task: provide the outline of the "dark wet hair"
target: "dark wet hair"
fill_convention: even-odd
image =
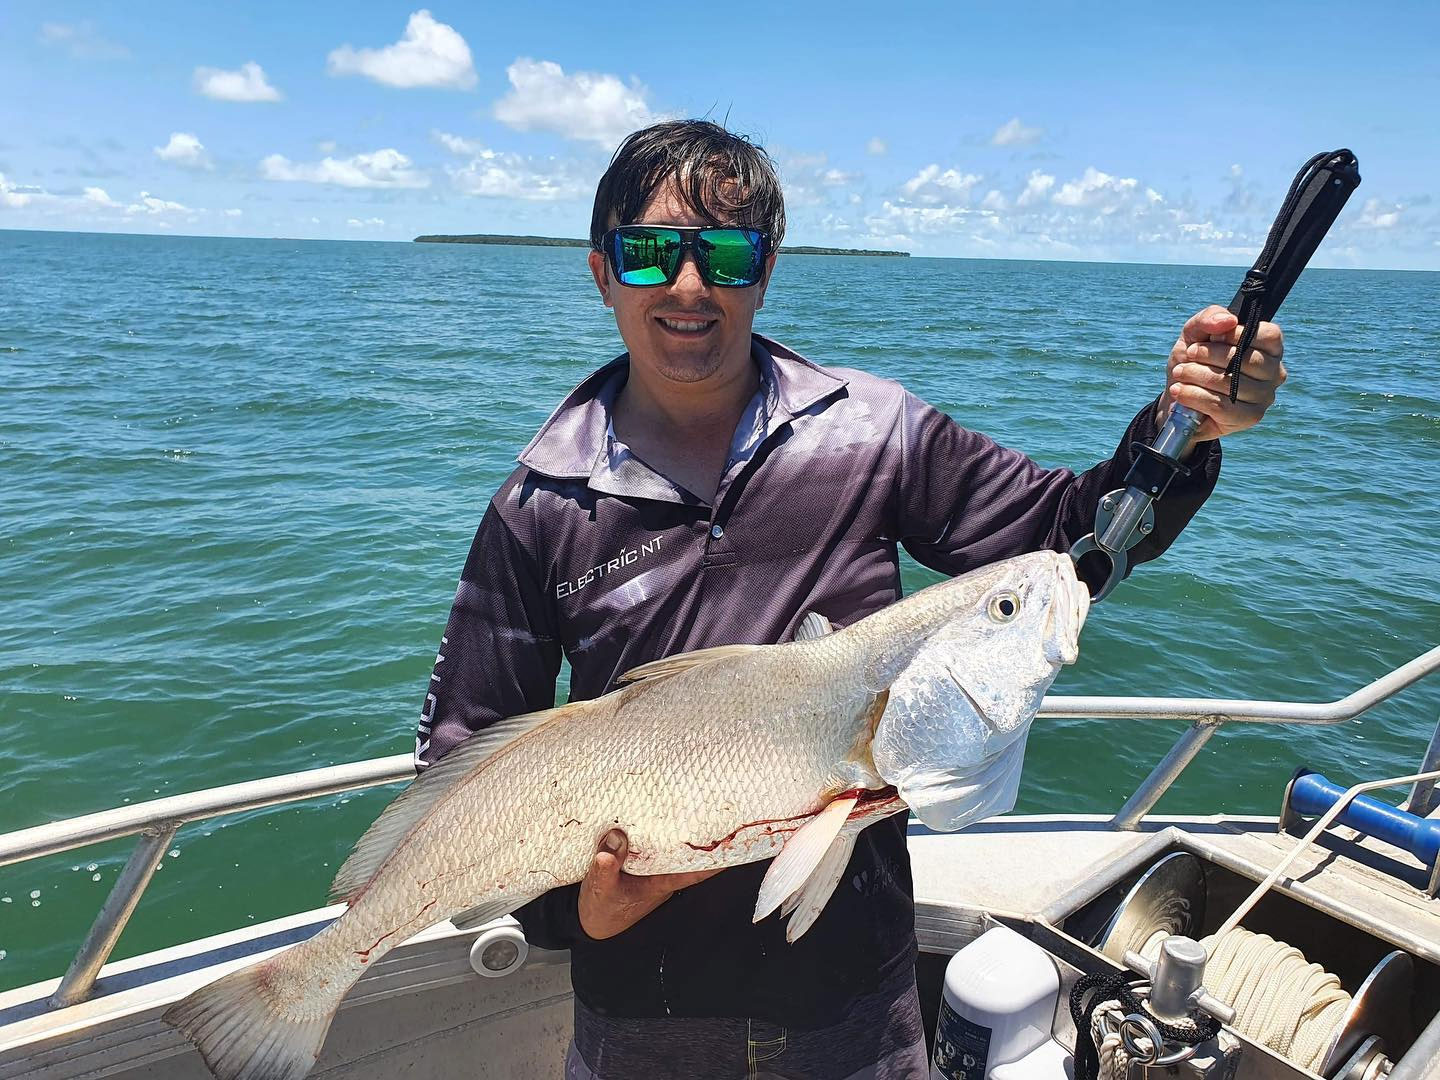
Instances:
[[[715,225],[734,225],[757,229],[769,234],[772,251],[779,247],[785,228],[783,197],[774,164],[764,148],[712,122],[701,120],[678,120],[659,123],[632,133],[622,142],[598,184],[590,230],[591,246],[599,250],[605,233],[615,224],[632,223],[656,191],[669,181],[676,181],[682,199],[695,213]]]

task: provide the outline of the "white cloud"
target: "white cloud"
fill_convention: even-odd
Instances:
[[[447,166],[446,170],[455,188],[463,193],[480,197],[512,198],[533,201],[557,201],[583,198],[593,192],[593,177],[581,176],[575,165],[550,159],[540,162],[521,155],[493,150],[474,140],[436,130],[433,137],[453,154],[470,159],[462,166]]]
[[[865,220],[872,236],[881,237],[908,243],[913,234],[941,234],[953,231],[967,218],[975,215],[976,211],[963,207],[947,206],[925,207],[897,204],[885,199],[879,214],[867,216]]]
[[[452,153],[465,156],[475,156],[491,152],[480,142],[445,132],[435,131],[434,138]]]
[[[243,215],[242,209],[234,208],[223,210],[224,216],[232,218],[237,218]]]
[[[1037,127],[1026,127],[1019,118],[1015,117],[1008,121],[995,131],[990,140],[992,145],[999,146],[1015,146],[1032,144],[1038,141],[1043,134],[1043,130]]]
[[[130,215],[144,214],[152,216],[170,214],[191,214],[195,212],[188,207],[174,201],[164,200],[142,190],[137,201],[125,207],[125,214]]]
[[[877,137],[873,137],[866,143],[866,149],[869,154],[877,156],[884,156],[888,151],[888,144],[884,139]]]
[[[260,162],[261,175],[267,180],[324,184],[353,188],[425,188],[431,182],[425,173],[415,170],[407,156],[392,148],[385,148],[369,153],[359,154],[340,160],[329,156],[316,163],[293,162],[281,154],[271,154]]]
[[[91,186],[84,189],[83,200],[87,203],[108,209],[115,209],[120,208],[121,204],[113,200],[103,188]]]
[[[1008,205],[1006,198],[999,190],[991,189],[986,195],[981,203],[982,209],[990,210],[999,212],[1007,209]]]
[[[0,206],[15,209],[26,207],[37,199],[49,198],[48,193],[37,187],[16,184],[6,179],[4,173],[0,171]]]
[[[1392,229],[1398,222],[1404,207],[1398,203],[1384,204],[1379,198],[1373,198],[1366,201],[1362,209],[1361,216],[1355,223],[1356,228],[1375,229]]]
[[[1227,242],[1233,239],[1234,234],[1228,230],[1219,229],[1209,220],[1202,222],[1181,223],[1178,227],[1181,234],[1186,237],[1205,242]]]
[[[826,153],[797,153],[780,156],[777,162],[787,205],[794,207],[817,207],[830,204],[838,197],[846,197],[848,193],[840,190],[859,183],[864,177],[859,173],[853,173],[831,166]]]
[[[512,90],[493,107],[496,119],[519,131],[550,131],[569,138],[592,141],[611,148],[628,133],[667,117],[651,111],[645,87],[634,79],[627,85],[614,75],[584,72],[567,75],[557,63],[520,57],[506,69]]]
[[[64,49],[73,57],[79,59],[120,59],[130,56],[128,48],[105,38],[100,34],[92,22],[86,20],[76,23],[44,22],[40,28],[40,41],[47,45]]]
[[[235,71],[206,67],[196,67],[194,74],[194,86],[197,92],[212,99],[235,102],[276,102],[282,100],[282,94],[269,83],[261,66],[253,61],[248,61]]]
[[[1016,207],[1026,207],[1042,202],[1046,197],[1056,181],[1056,177],[1034,170],[1027,179],[1026,186],[1016,200]]]
[[[477,82],[470,49],[464,38],[451,26],[436,21],[426,9],[411,13],[401,40],[381,48],[355,48],[346,43],[329,54],[327,68],[331,75],[362,75],[385,85],[399,88],[436,87],[471,89]]]
[[[1120,178],[1100,171],[1089,165],[1080,178],[1065,183],[1052,197],[1054,203],[1063,206],[1093,208],[1105,213],[1112,213],[1131,203],[1140,192],[1137,179],[1131,178]],[[1144,190],[1144,199],[1152,204],[1163,201],[1160,195],[1152,189]]]
[[[166,200],[142,191],[135,202],[126,205],[113,199],[105,189],[94,186],[84,187],[80,195],[52,193],[40,187],[14,184],[0,173],[0,208],[40,210],[49,218],[75,213],[83,221],[94,221],[97,213],[119,211],[127,220],[142,216],[154,219],[157,226],[167,227],[169,218],[182,215],[192,222],[200,212],[177,202]]]
[[[370,217],[372,218],[362,219],[351,218],[347,220],[347,227],[352,228],[377,228],[385,226],[384,220],[377,217]]]
[[[204,147],[198,137],[191,133],[173,132],[165,146],[153,148],[155,155],[163,160],[191,168],[211,168],[212,166]]]
[[[939,204],[968,203],[973,188],[982,180],[981,175],[962,173],[952,168],[942,171],[937,163],[925,167],[916,175],[902,185],[902,191],[906,197],[931,205]]]

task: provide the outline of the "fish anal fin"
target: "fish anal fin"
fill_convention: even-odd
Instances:
[[[544,724],[563,719],[588,708],[591,703],[587,701],[501,720],[483,729],[457,746],[439,761],[422,772],[381,814],[363,835],[334,878],[330,892],[332,902],[353,902],[408,833],[494,756]]]
[[[833,632],[833,626],[826,617],[817,612],[811,611],[805,615],[795,632],[793,637],[795,641],[815,640]]]
[[[465,931],[477,928],[511,913],[520,905],[511,896],[500,900],[489,902],[462,912],[452,917],[450,921],[457,930]]]
[[[715,647],[679,654],[637,666],[624,673],[617,681],[617,686],[655,680],[674,675],[697,666],[719,660],[747,655],[766,646],[748,644],[735,644]]]
[[[852,792],[836,797],[788,839],[780,853],[773,861],[760,886],[753,921],[758,922],[773,912],[790,896],[800,890],[824,860],[825,855],[859,800],[859,794]]]

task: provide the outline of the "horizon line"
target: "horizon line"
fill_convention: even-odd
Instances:
[[[121,236],[166,239],[199,239],[276,241],[310,243],[376,243],[416,246],[416,239],[398,240],[361,237],[298,237],[275,235],[265,236],[170,232],[156,233],[68,229],[8,228],[0,228],[0,233],[34,233],[85,236]],[[1086,265],[1159,266],[1210,268],[1242,268],[1253,263],[1194,263],[1121,259],[1049,258],[1029,256],[968,256],[922,255],[909,252],[908,259],[931,259],[980,262],[1027,262]],[[1440,267],[1428,268],[1376,266],[1332,266],[1311,264],[1307,269],[1338,271],[1410,273],[1440,273]],[[426,247],[444,248],[470,246],[535,246],[498,244],[478,245],[446,244],[430,244]],[[807,255],[804,258],[846,257]],[[833,246],[827,245],[796,244],[795,246]],[[571,239],[563,237],[546,237],[546,239]],[[523,235],[519,234],[486,234],[491,235]],[[449,234],[420,234],[425,235],[453,235]]]

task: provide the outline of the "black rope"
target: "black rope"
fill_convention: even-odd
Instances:
[[[1304,164],[1294,178],[1258,259],[1246,276],[1230,307],[1243,330],[1226,368],[1231,403],[1237,400],[1242,364],[1251,349],[1259,323],[1271,319],[1360,180],[1357,158],[1347,148],[1315,155]]]
[[[1134,991],[1139,982],[1124,975],[1100,972],[1080,976],[1072,988],[1069,999],[1069,1010],[1077,1030],[1074,1060],[1074,1080],[1097,1080],[1099,1069],[1098,1050],[1091,1035],[1092,1017],[1097,1008],[1108,1001],[1116,1001],[1126,1014],[1139,1012],[1146,1016],[1168,1042],[1194,1046],[1213,1038],[1220,1032],[1221,1024],[1217,1019],[1193,1007],[1185,1024],[1175,1024],[1162,1021],[1149,1012]],[[1162,1052],[1162,1047],[1155,1047],[1157,1055]]]

